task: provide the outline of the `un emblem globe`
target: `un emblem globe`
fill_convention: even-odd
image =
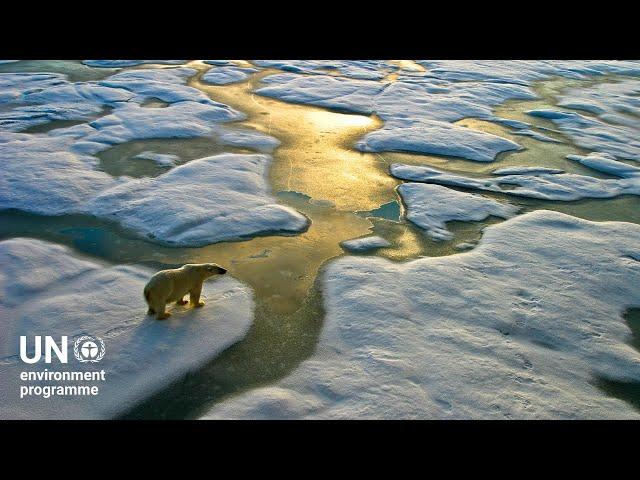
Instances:
[[[105,346],[104,342],[101,338],[87,335],[83,335],[75,340],[73,349],[74,355],[78,361],[82,363],[89,362],[93,363],[101,361],[105,353]]]
[[[82,344],[80,351],[85,359],[91,359],[95,358],[98,354],[99,350],[97,344],[92,341],[87,341]]]

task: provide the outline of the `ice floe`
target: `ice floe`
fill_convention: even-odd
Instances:
[[[212,100],[203,92],[194,87],[186,85],[187,80],[198,72],[194,69],[185,67],[180,68],[131,70],[120,72],[100,81],[100,85],[114,89],[124,89],[136,94],[135,101],[140,102],[151,99],[158,99],[168,103],[173,103],[185,101],[191,101],[221,107],[228,107]]]
[[[215,127],[213,130],[218,141],[226,145],[249,148],[265,153],[270,153],[280,145],[280,141],[274,137],[265,134],[256,130],[251,130],[244,128],[236,128],[229,126],[220,125]]]
[[[82,214],[97,216],[120,224],[144,236],[172,245],[200,245],[270,233],[294,233],[307,229],[308,220],[296,211],[277,204],[270,195],[266,177],[271,158],[266,155],[254,155],[228,154],[194,160],[153,179],[115,178],[96,168],[97,158],[70,150],[71,138],[61,135],[56,137],[13,133],[0,133],[0,158],[4,166],[0,171],[0,209],[14,209],[45,215]]]
[[[571,88],[561,92],[557,104],[562,107],[587,111],[610,123],[616,123],[640,128],[640,80],[633,78],[625,78],[617,81],[598,83],[586,88]]]
[[[72,139],[62,136],[58,137],[0,132],[0,161],[3,165],[0,169],[0,209],[16,209],[28,212],[49,215],[58,215],[68,213],[79,213],[80,206],[94,196],[98,192],[118,184],[116,180],[108,174],[95,168],[96,158],[71,151]]]
[[[535,109],[525,112],[531,116],[549,119],[565,134],[571,138],[575,144],[586,149],[605,152],[620,158],[640,161],[640,141],[638,137],[638,130],[640,123],[636,126],[618,125],[607,123],[596,118],[576,113],[549,109]]]
[[[399,67],[387,61],[381,60],[273,60],[254,60],[252,63],[264,68],[274,68],[289,72],[300,74],[304,74],[325,75],[329,73],[354,79],[377,80],[381,80],[391,73],[397,71]]]
[[[277,98],[290,102],[307,104],[364,114],[375,114],[385,121],[381,129],[369,133],[356,143],[356,148],[363,151],[405,151],[455,156],[478,161],[492,161],[499,152],[521,149],[517,143],[494,135],[450,124],[467,117],[492,118],[491,108],[509,98],[535,98],[529,88],[518,85],[496,85],[477,83],[473,85],[441,85],[431,80],[425,80],[421,83],[396,82],[386,85],[376,81],[357,80],[325,75],[306,76],[291,74],[279,74],[264,78],[265,86],[256,90],[258,94]]]
[[[69,82],[61,74],[24,74],[0,73],[0,101],[15,104],[14,108],[0,113],[0,129],[7,131],[18,131],[55,120],[90,120],[102,113],[107,114],[89,123],[93,130],[84,127],[72,131],[86,134],[85,142],[109,145],[135,139],[147,138],[204,136],[212,132],[218,123],[244,119],[245,115],[226,105],[213,101],[203,92],[186,84],[187,80],[197,72],[193,68],[172,68],[123,71],[98,82]],[[143,104],[150,100],[160,100],[168,104],[167,108],[144,108]],[[89,147],[85,152],[92,153],[99,151]]]
[[[530,128],[523,122],[497,118],[492,113],[492,108],[510,99],[533,99],[537,97],[529,86],[534,82],[556,76],[578,79],[614,74],[640,76],[639,62],[595,61],[512,61],[506,62],[484,61],[416,61],[425,71],[399,69],[391,63],[364,62],[256,61],[260,66],[277,68],[289,72],[267,76],[256,93],[294,103],[300,103],[368,115],[375,114],[385,121],[382,129],[367,133],[356,147],[368,151],[402,151],[457,156],[478,161],[478,156],[472,154],[475,143],[482,151],[487,143],[496,143],[495,139],[480,140],[488,134],[456,126],[455,137],[445,138],[439,122],[451,123],[469,117],[508,124],[519,131],[514,133],[547,142],[561,141]],[[618,97],[624,97],[603,120],[612,121],[624,118],[626,127],[612,132],[607,124],[601,122],[587,125],[589,118],[576,126],[577,116],[572,124],[565,119],[562,130],[574,139],[581,129],[587,129],[576,142],[588,149],[604,151],[627,158],[636,158],[637,143],[629,126],[632,112],[637,110],[637,100],[634,96],[637,80],[632,79],[617,87]],[[489,155],[518,148],[517,144],[506,139],[501,140],[508,148],[490,150],[479,155],[484,162]],[[379,70],[379,75],[346,73],[350,70],[346,64],[360,71]],[[392,72],[398,75],[394,81],[386,81],[387,75]],[[460,142],[467,148],[455,149],[456,142]],[[598,147],[598,142],[605,142],[608,147]],[[599,95],[606,104],[606,92]]]
[[[0,73],[0,104],[14,107],[0,112],[0,131],[21,131],[31,127],[57,120],[87,120],[100,113],[106,107],[111,107],[116,102],[124,102],[131,98],[132,94],[123,90],[106,88],[94,83],[69,83],[62,74],[18,73]]]
[[[17,238],[0,242],[0,262],[3,266],[0,276],[0,310],[3,320],[3,333],[0,339],[0,418],[7,419],[92,419],[113,418],[210,360],[244,337],[253,320],[253,302],[250,288],[227,276],[205,282],[203,292],[206,304],[201,310],[174,306],[169,320],[158,321],[146,315],[147,306],[142,295],[143,287],[154,272],[145,268],[134,266],[111,266],[77,256],[65,247],[33,239]],[[49,397],[20,397],[20,384],[60,385],[66,382],[22,382],[19,377],[21,371],[42,371],[46,368],[50,371],[105,371],[105,382],[94,382],[100,387],[98,396]],[[28,336],[28,345],[33,346],[33,335],[53,335],[59,344],[61,335],[69,336],[69,363],[38,364],[30,365],[21,362],[18,350],[20,335]],[[73,356],[73,343],[76,338],[87,334],[100,337],[105,343],[105,355],[100,363],[78,363]]]
[[[110,88],[94,82],[78,82],[48,87],[38,91],[24,92],[19,100],[26,103],[47,104],[90,104],[100,106],[111,106],[116,102],[126,102],[133,98],[133,94],[124,89],[118,88]]]
[[[173,68],[123,71],[98,82],[68,82],[61,74],[0,74],[0,100],[14,103],[16,107],[0,113],[0,129],[4,131],[19,131],[56,120],[93,120],[88,123],[72,127],[55,129],[50,135],[73,138],[72,151],[86,154],[95,154],[112,146],[129,141],[156,138],[182,138],[212,136],[222,143],[238,147],[251,148],[263,152],[270,152],[279,144],[278,140],[258,131],[233,127],[224,127],[222,123],[245,119],[245,115],[224,104],[212,100],[202,91],[185,84],[196,72],[193,68]],[[159,100],[168,104],[163,108],[145,108],[144,103],[151,100]]]
[[[476,243],[468,242],[463,242],[455,245],[456,250],[462,251],[469,250],[476,247]]]
[[[521,129],[517,131],[513,132],[514,135],[527,136],[543,142],[559,143],[563,143],[562,141],[544,134],[535,130],[526,128],[528,129]]]
[[[391,243],[385,239],[379,236],[374,235],[341,242],[341,246],[346,249],[350,251],[357,252],[362,252],[391,246]]]
[[[108,68],[116,68],[136,66],[144,64],[178,65],[186,63],[186,60],[85,60],[81,63],[91,67]]]
[[[0,182],[0,208],[21,210],[44,215],[87,214],[115,221],[143,235],[171,245],[199,245],[275,232],[290,233],[304,230],[309,222],[303,215],[275,203],[267,191],[266,173],[271,157],[258,155],[223,156],[198,160],[152,180],[139,180],[123,177],[116,179],[100,169],[99,161],[94,155],[116,145],[131,141],[158,138],[210,137],[225,145],[271,152],[279,143],[277,139],[255,130],[221,125],[226,122],[244,119],[244,114],[210,99],[202,92],[185,84],[197,72],[190,68],[125,70],[98,82],[70,82],[60,74],[0,74],[0,100],[15,107],[0,113],[0,156],[3,166]],[[52,121],[84,118],[90,122],[32,135],[14,132]],[[173,166],[178,158],[148,151],[143,157],[169,167]],[[166,108],[146,108],[143,103],[155,99],[167,102]]]
[[[640,382],[640,353],[629,344],[633,335],[620,314],[627,308],[640,304],[640,226],[629,223],[613,222],[595,223],[551,211],[535,211],[487,228],[479,245],[469,252],[443,257],[427,257],[401,264],[374,257],[343,257],[327,265],[324,276],[325,321],[316,352],[287,377],[272,386],[263,387],[232,397],[213,407],[203,418],[388,418],[494,418],[553,419],[640,418],[632,405],[609,396],[596,386],[599,378],[629,382]]]
[[[258,94],[277,98],[294,103],[302,103],[365,114],[375,114],[384,120],[397,119],[449,122],[453,122],[468,117],[492,118],[491,108],[511,98],[532,99],[536,97],[529,88],[519,85],[494,84],[477,82],[469,84],[458,84],[426,78],[409,82],[398,81],[390,84],[383,84],[376,81],[358,80],[324,75],[306,76],[291,74],[275,74],[262,79],[265,86],[256,90]]]
[[[300,103],[364,114],[373,114],[375,96],[384,91],[385,85],[372,81],[354,80],[324,75],[305,76],[289,73],[266,76],[262,81],[266,85],[256,90],[257,94],[278,99],[292,103]]]
[[[614,74],[640,76],[640,64],[636,61],[560,61],[556,60],[536,61],[511,61],[499,62],[493,61],[417,60],[416,62],[424,67],[429,75],[445,80],[463,82],[477,81],[503,83],[519,83],[525,85],[554,76],[578,79],[583,79],[593,76],[600,76],[608,74]]]
[[[130,180],[98,194],[82,207],[86,213],[117,222],[127,228],[158,242],[183,246],[199,246],[227,240],[237,240],[256,235],[271,233],[295,233],[307,229],[309,221],[305,216],[290,208],[275,203],[270,194],[266,177],[271,160],[271,156],[259,154],[222,154],[192,161],[177,167],[158,177]]]
[[[541,167],[515,166],[517,167],[505,167],[496,169],[492,171],[493,174],[498,175],[518,175],[527,174],[531,175],[544,174],[555,174],[564,173],[564,171],[560,169]]]
[[[390,168],[392,175],[401,179],[414,182],[421,182],[495,192],[517,196],[547,200],[564,201],[571,201],[589,198],[612,198],[623,194],[640,195],[640,168],[617,161],[610,155],[602,153],[592,153],[587,156],[569,155],[568,159],[578,162],[589,168],[621,178],[597,178],[591,176],[557,172],[539,173],[536,168],[531,172],[518,168],[510,174],[505,174],[490,178],[474,178],[445,172],[433,168],[400,164],[393,164]]]
[[[453,156],[481,162],[492,162],[497,154],[505,151],[518,150],[522,148],[516,143],[498,136],[461,127],[443,122],[415,122],[402,119],[387,121],[384,128],[370,133],[356,143],[356,149],[367,152],[396,151],[417,152],[447,156]]]
[[[20,106],[6,112],[0,112],[0,131],[11,131],[20,132],[36,126],[48,124],[53,121],[68,120],[88,120],[102,112],[102,108],[96,105],[87,104],[59,103],[52,103],[54,104]]]
[[[239,82],[245,80],[253,73],[257,72],[257,69],[249,67],[241,67],[233,65],[224,65],[226,66],[215,67],[207,71],[201,78],[202,82],[218,85],[224,85]]]
[[[202,92],[185,84],[197,72],[190,68],[124,70],[98,82],[70,82],[60,74],[0,74],[0,99],[13,108],[0,112],[0,155],[3,165],[0,175],[0,209],[16,209],[44,215],[81,214],[94,215],[117,221],[143,235],[174,245],[200,245],[272,232],[296,232],[306,229],[307,218],[275,203],[267,193],[267,183],[264,176],[271,157],[243,156],[205,159],[148,183],[125,177],[116,179],[100,169],[99,161],[94,155],[116,145],[143,139],[210,137],[218,143],[268,153],[278,146],[278,140],[256,130],[222,125],[223,123],[245,119],[245,114],[210,99]],[[82,124],[57,128],[41,134],[15,133],[54,120],[91,120]],[[159,221],[166,206],[152,207],[151,195],[158,196],[154,189],[167,187],[164,198],[175,212],[170,222]],[[152,151],[144,157],[166,166],[172,167],[178,159]],[[154,99],[166,102],[165,108],[146,108],[143,103]],[[210,163],[218,174],[217,179],[203,171]],[[149,196],[138,203],[131,197],[136,193]],[[220,174],[223,162],[227,167],[225,174]],[[182,174],[188,174],[182,181],[177,177]]]
[[[35,91],[45,88],[65,84],[66,82],[64,75],[47,73],[2,73],[0,76],[0,104],[19,100],[22,95],[26,92]]]
[[[150,151],[144,151],[131,158],[136,159],[150,160],[161,166],[174,166],[180,161],[180,157],[176,155],[168,154],[162,154]]]
[[[234,62],[230,60],[203,60],[202,62],[209,65],[220,66],[230,65],[234,65]]]
[[[398,186],[398,191],[407,208],[406,218],[426,231],[425,233],[436,240],[449,240],[454,236],[446,227],[446,222],[455,221],[480,221],[492,216],[504,218],[510,218],[518,212],[519,208],[513,205],[503,203],[475,194],[461,192],[438,185],[415,183],[406,183]]]
[[[228,108],[223,108],[191,101],[174,103],[164,108],[145,108],[136,103],[127,103],[114,110],[111,114],[98,118],[88,124],[89,130],[84,125],[74,131],[80,134],[74,148],[93,154],[114,145],[133,140],[157,138],[184,138],[203,137],[216,133],[219,129],[218,123],[240,119],[243,115]],[[62,132],[58,134],[65,134],[69,132]]]

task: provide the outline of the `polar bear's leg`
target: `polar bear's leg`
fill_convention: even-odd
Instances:
[[[156,306],[154,307],[157,313],[157,318],[158,320],[162,320],[167,318],[172,315],[164,310],[167,308],[165,303],[164,303],[160,306]]]
[[[151,315],[155,314],[155,310],[151,307],[149,307],[147,313],[147,315]]]
[[[166,297],[161,296],[155,292],[150,295],[149,304],[149,312],[152,312],[156,314],[156,318],[160,320],[170,317],[170,313],[166,312]]]
[[[190,301],[192,306],[195,307],[200,307],[204,306],[204,302],[200,301],[201,290],[202,288],[202,283],[200,283],[200,284],[190,291]]]

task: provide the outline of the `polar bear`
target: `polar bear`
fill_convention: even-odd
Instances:
[[[168,318],[171,314],[165,311],[166,303],[175,302],[179,305],[183,305],[188,302],[183,298],[188,292],[190,296],[190,302],[193,307],[202,307],[205,303],[199,300],[204,280],[214,275],[226,274],[227,270],[213,263],[204,264],[185,264],[180,268],[159,271],[151,278],[144,288],[144,297],[149,307],[147,314],[156,314],[159,320]]]

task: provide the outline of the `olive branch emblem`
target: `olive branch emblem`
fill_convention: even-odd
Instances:
[[[95,363],[99,362],[105,355],[105,343],[101,338],[84,335],[75,340],[74,345],[74,357],[82,363],[90,362]],[[92,359],[86,358],[79,352],[79,349],[85,341],[92,341],[100,343],[100,349],[99,353],[96,358]]]

